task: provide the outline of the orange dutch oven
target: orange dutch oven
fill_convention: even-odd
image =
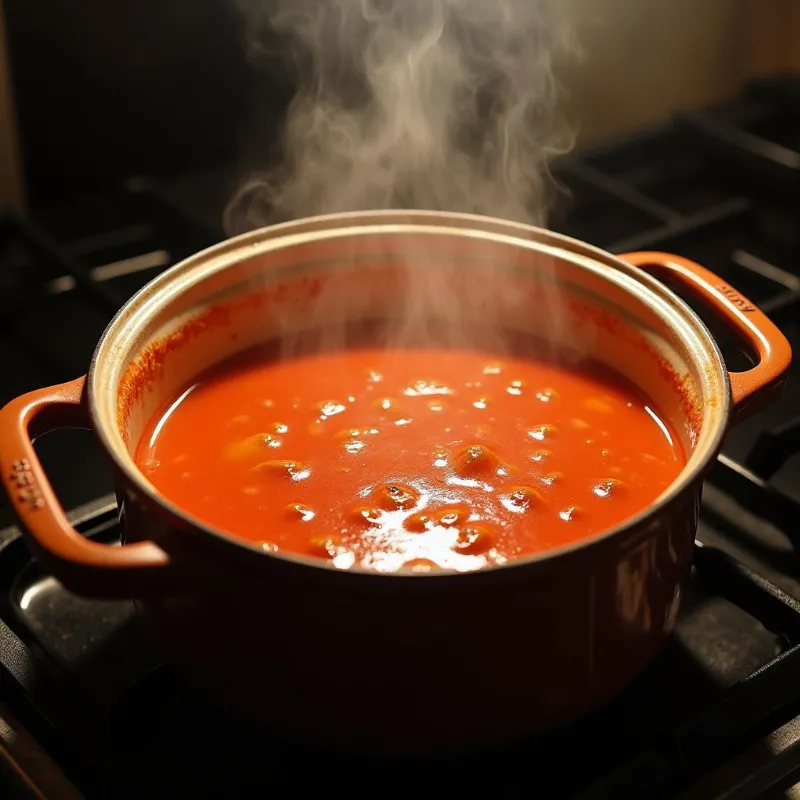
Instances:
[[[768,318],[730,285],[695,263],[659,252],[617,256],[552,232],[487,218],[435,212],[366,212],[309,219],[248,233],[193,256],[156,277],[121,309],[100,339],[85,378],[20,396],[0,411],[0,456],[3,484],[27,542],[46,568],[71,590],[94,597],[134,597],[163,654],[190,681],[229,708],[284,736],[365,751],[404,753],[463,751],[507,742],[567,724],[617,694],[653,659],[674,625],[683,583],[689,576],[703,480],[730,425],[775,398],[791,360],[789,343]],[[689,457],[683,472],[655,502],[631,519],[586,541],[474,573],[377,574],[358,569],[338,570],[322,560],[265,551],[202,523],[160,495],[134,463],[133,451],[149,418],[202,370],[263,340],[335,319],[353,322],[395,316],[405,269],[442,270],[451,306],[462,320],[485,320],[486,306],[475,286],[499,281],[516,300],[497,314],[505,328],[579,349],[636,383],[671,423]],[[116,548],[86,539],[72,528],[31,445],[36,437],[64,426],[92,429],[115,473],[124,544]],[[662,277],[724,320],[757,357],[747,372],[729,373],[714,339],[694,311],[661,282]]]

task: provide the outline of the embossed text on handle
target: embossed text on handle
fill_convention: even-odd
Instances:
[[[31,509],[36,510],[44,507],[45,502],[28,459],[23,458],[13,461],[10,478],[16,489],[17,499]]]
[[[731,303],[738,309],[743,312],[748,313],[756,311],[755,307],[744,298],[734,289],[725,283],[722,283],[717,286],[717,290]]]

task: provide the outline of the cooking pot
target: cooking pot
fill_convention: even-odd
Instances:
[[[40,561],[70,590],[93,597],[133,597],[166,658],[191,682],[231,709],[284,736],[372,752],[408,753],[461,751],[498,744],[563,726],[614,696],[650,662],[674,625],[683,581],[689,576],[703,480],[729,425],[770,401],[779,389],[792,356],[785,337],[751,302],[704,268],[674,255],[639,252],[618,257],[556,233],[488,218],[436,212],[366,212],[309,219],[256,231],[212,247],[159,275],[120,310],[99,341],[86,378],[19,396],[0,412],[1,479],[27,541]],[[523,332],[602,361],[638,385],[671,423],[689,459],[676,481],[641,514],[589,540],[482,571],[381,574],[356,569],[342,571],[321,560],[267,552],[194,519],[156,491],[131,457],[148,419],[207,367],[268,338],[289,339],[304,327],[379,320],[403,322],[411,286],[428,286],[426,309],[456,316],[464,325],[492,323],[507,331]],[[115,472],[124,545],[115,547],[87,540],[70,525],[31,446],[35,436],[66,426],[92,429]],[[757,358],[752,370],[729,374],[714,338],[693,311],[655,276],[693,297],[730,326]]]

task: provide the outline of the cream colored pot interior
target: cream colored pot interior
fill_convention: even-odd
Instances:
[[[322,325],[335,332],[346,322],[388,320],[399,334],[430,316],[449,317],[459,338],[468,343],[469,331],[478,327],[528,334],[602,362],[635,382],[672,424],[691,459],[679,483],[701,468],[718,445],[728,414],[728,381],[716,346],[695,316],[656,280],[605,253],[565,237],[513,224],[460,215],[390,212],[320,218],[250,233],[194,256],[158,277],[135,297],[112,322],[97,349],[89,377],[90,402],[97,431],[123,470],[146,491],[154,491],[130,457],[150,417],[178,397],[201,371],[234,354],[279,336],[288,355],[294,333]]]

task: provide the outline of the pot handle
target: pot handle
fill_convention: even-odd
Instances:
[[[657,277],[664,276],[667,282],[688,291],[710,309],[751,347],[758,357],[758,362],[751,370],[729,373],[733,406],[733,423],[737,422],[761,409],[777,398],[782,390],[788,368],[792,357],[791,348],[785,336],[771,320],[743,295],[709,270],[685,258],[660,252],[634,252],[621,255],[621,259]]]
[[[71,382],[34,391],[16,398],[0,410],[0,463],[2,483],[23,534],[44,566],[69,589],[84,595],[110,598],[139,596],[160,585],[169,565],[169,556],[153,542],[143,542],[117,547],[91,541],[74,529],[57,499],[33,447],[34,438],[61,428],[91,428],[83,399],[84,377]]]

